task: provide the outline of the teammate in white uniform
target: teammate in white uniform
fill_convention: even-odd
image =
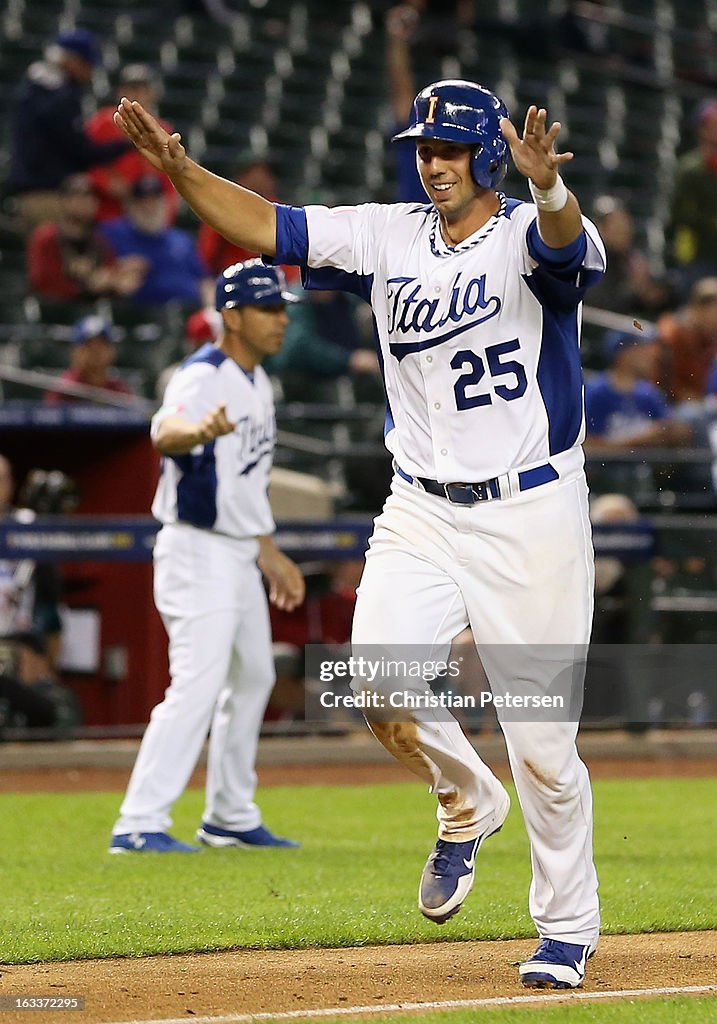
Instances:
[[[206,846],[298,846],[294,841],[275,836],[262,824],[260,811],[254,802],[256,749],[263,714],[274,683],[269,616],[261,572],[270,583],[270,599],[280,608],[291,610],[303,601],[304,583],[298,567],[277,549],[271,537],[274,527],[267,492],[276,434],[272,385],[259,362],[280,349],[287,321],[285,303],[298,300],[286,290],[282,270],[252,260],[228,267],[217,280],[217,309],[221,311],[224,331],[217,345],[207,343],[181,365],[169,382],[162,406],[152,419],[152,440],[165,459],[151,512],[162,524],[154,550],[154,600],[168,632],[171,682],[163,701],[153,709],[111,839],[110,852],[193,852],[199,850],[169,835],[171,807],[186,787],[210,728],[205,812],[196,837]]]
[[[122,100],[115,119],[154,166],[164,170],[197,213],[231,241],[303,267],[306,286],[347,288],[369,299],[376,316],[388,401],[386,441],[397,466],[391,494],[376,523],[356,606],[353,645],[411,645],[440,654],[469,623],[492,686],[505,690],[513,679],[541,695],[554,681],[539,652],[553,644],[581,650],[588,643],[592,613],[593,567],[582,451],[584,422],[579,351],[580,299],[605,268],[604,246],[557,172],[573,155],[554,152],[560,124],[547,127],[545,110],[529,107],[520,137],[499,98],[474,82],[446,81],[427,86],[416,98],[408,136],[416,138],[417,164],[430,203],[305,209],[277,206],[206,171],[187,157],[179,135],[168,136],[138,105]],[[588,772],[576,753],[577,721],[509,721],[501,721],[530,840],[533,872],[529,903],[540,939],[536,952],[520,967],[520,979],[527,986],[576,987],[598,942],[599,910],[592,854],[592,806]],[[439,838],[422,874],[418,907],[438,924],[455,914],[473,885],[476,853],[483,840],[501,827],[510,807],[507,793],[467,740],[456,721],[444,711],[441,718],[423,713],[399,722],[368,721],[381,743],[431,785],[438,798]],[[517,169],[528,179],[534,204],[509,199],[496,191],[506,171],[509,146]]]

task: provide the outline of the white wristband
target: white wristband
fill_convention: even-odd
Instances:
[[[530,192],[539,211],[548,212],[556,212],[562,210],[567,203],[569,194],[566,186],[559,174],[554,185],[547,189],[541,189],[536,187],[532,180],[529,179],[528,183]]]

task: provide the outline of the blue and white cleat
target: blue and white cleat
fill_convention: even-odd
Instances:
[[[567,989],[580,987],[584,979],[587,960],[594,951],[590,945],[575,944],[544,938],[539,943],[535,951],[530,958],[519,965],[519,974],[522,985],[529,988],[552,989]]]
[[[182,842],[167,833],[159,832],[136,832],[128,834],[112,835],[109,851],[110,854],[143,853],[151,852],[162,853],[191,853],[200,852],[200,848]]]
[[[262,825],[254,829],[246,831],[232,831],[203,822],[201,826],[196,833],[196,838],[205,845],[217,848],[227,847],[256,848],[276,847],[285,848],[300,848],[300,842],[274,835]]]
[[[437,924],[443,924],[457,913],[473,886],[475,878],[475,862],[476,856],[485,840],[500,831],[510,809],[510,802],[506,795],[505,806],[494,816],[494,824],[482,834],[474,839],[459,843],[438,839],[424,867],[419,888],[418,908],[425,917]]]

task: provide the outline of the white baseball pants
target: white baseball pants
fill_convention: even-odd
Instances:
[[[185,789],[211,726],[204,820],[223,828],[244,831],[261,825],[261,814],[253,799],[256,786],[255,762],[260,726],[275,679],[267,601],[256,560],[258,548],[256,540],[237,540],[182,524],[164,526],[158,534],[154,554],[154,597],[168,634],[171,683],[162,702],[153,709],[113,833],[168,831],[171,807]]]
[[[521,680],[539,689],[549,682],[541,678],[540,645],[586,645],[589,641],[593,603],[593,565],[586,485],[582,470],[513,497],[464,507],[452,504],[396,477],[384,510],[377,519],[358,593],[352,640],[354,651],[367,645],[407,645],[445,659],[452,639],[469,624],[493,690],[510,691],[510,678],[501,678],[501,672],[515,673],[517,649]],[[598,883],[592,856],[592,800],[588,773],[576,750],[577,721],[501,721],[512,771],[530,840],[533,875],[528,904],[540,936],[575,943],[596,943],[599,929]],[[400,712],[402,723],[368,722],[386,749],[429,783],[438,797],[439,837],[457,842],[473,838],[490,827],[505,804],[505,790],[474,749],[448,710]],[[502,664],[499,645],[509,645],[510,655]]]

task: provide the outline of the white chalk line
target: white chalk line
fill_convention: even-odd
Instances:
[[[664,995],[692,995],[717,993],[717,985],[688,986],[590,992],[567,990],[549,993],[474,999],[403,1003],[345,1007],[235,1015],[201,1016],[147,1020],[139,1019],[117,1022],[113,1024],[186,1024],[190,1020],[192,1024],[252,1024],[263,1021],[315,1020],[325,1018],[359,1015],[372,1015],[433,1010],[468,1009],[496,1006],[506,1006],[571,1001],[593,1001],[603,999],[649,997]]]

